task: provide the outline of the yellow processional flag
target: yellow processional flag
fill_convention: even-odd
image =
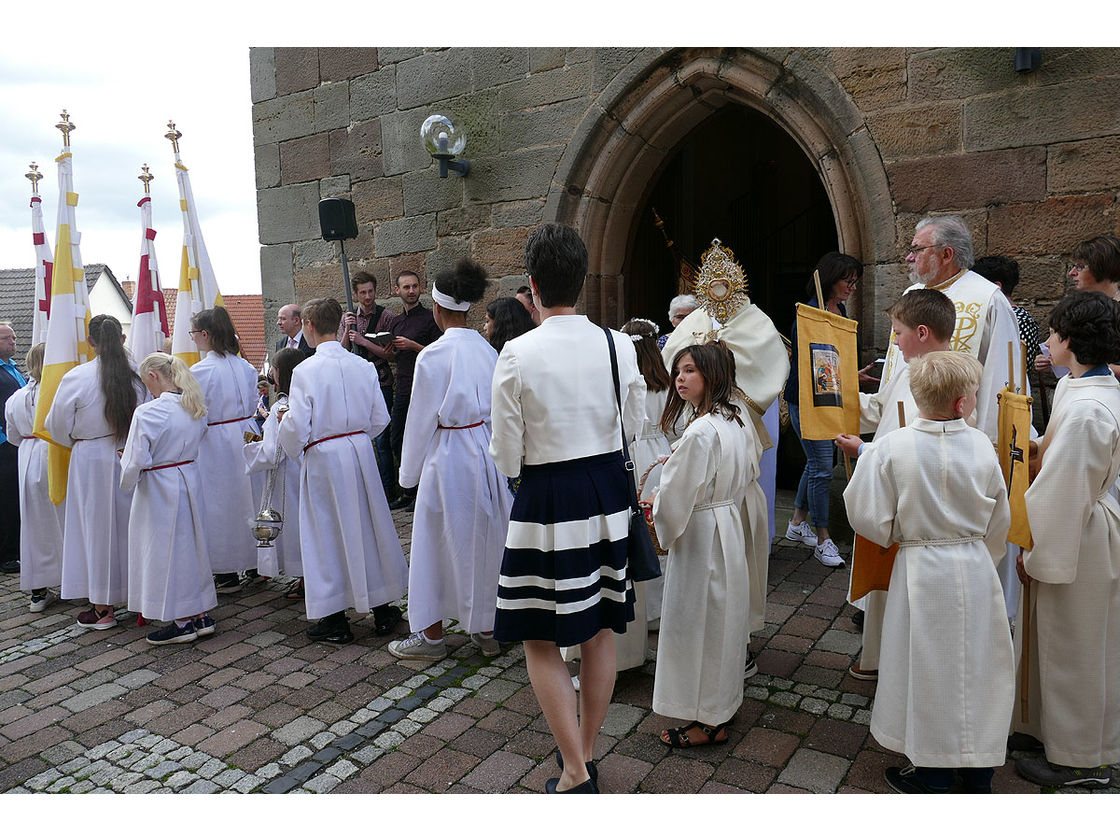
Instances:
[[[1011,524],[1007,541],[1029,550],[1033,547],[1025,500],[1025,492],[1029,484],[1029,448],[1032,411],[1032,397],[1005,388],[998,395],[998,453],[1000,465],[1008,490],[1008,499],[1011,511]]]
[[[796,305],[800,421],[802,438],[808,440],[831,440],[841,433],[859,434],[860,416],[857,346],[856,337],[858,322],[830,312],[800,303]]]
[[[50,312],[45,341],[44,361],[34,424],[34,435],[48,442],[48,479],[50,500],[58,506],[65,499],[70,452],[69,448],[54,443],[45,429],[45,422],[59,384],[65,373],[88,359],[88,329],[90,316],[88,294],[79,248],[80,236],[76,223],[77,193],[73,191],[72,164],[68,135],[73,127],[64,111],[63,118],[66,126],[63,153],[57,158],[60,193],[58,215],[58,228],[52,278]]]

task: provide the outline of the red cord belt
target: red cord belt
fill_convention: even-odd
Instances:
[[[473,424],[468,425],[464,426],[451,426],[437,425],[437,429],[456,430],[460,430],[474,428],[483,425],[485,421],[480,421]]]
[[[155,471],[186,465],[194,462],[194,459],[190,460],[160,465],[142,469],[141,472]]]
[[[321,438],[310,442],[302,448],[304,453],[309,449],[322,443],[331,440],[366,433],[363,431],[352,431],[349,432],[337,434]]]
[[[208,422],[206,426],[215,426],[227,424],[251,419],[253,415],[248,415],[248,416],[213,422]]]

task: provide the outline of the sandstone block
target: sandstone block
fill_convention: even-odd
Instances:
[[[1120,109],[1114,105],[1120,98],[1120,77],[1113,76],[1058,85],[1015,89],[1002,94],[965,102],[963,116],[965,149],[980,150],[1041,144],[1086,139],[1120,131]]]
[[[898,48],[835,48],[824,51],[828,54],[822,61],[832,72],[860,109],[864,111],[875,111],[904,102],[906,97],[906,79],[907,59],[906,50]]]
[[[1120,182],[1120,138],[1113,136],[1069,143],[1048,147],[1048,185],[1051,193],[1077,192],[1084,191],[1094,192],[1115,189]]]
[[[589,108],[589,101],[583,98],[576,98],[540,108],[501,114],[500,122],[501,150],[507,150],[563,142],[569,138]]]
[[[466,197],[468,201],[487,202],[542,198],[546,195],[558,161],[564,147],[557,145],[537,147],[533,149],[511,151],[473,161],[471,175],[465,182]]]
[[[318,209],[319,192],[317,183],[307,183],[288,186],[284,186],[257,191],[257,200],[260,243],[267,245],[319,237],[321,233],[318,221]]]
[[[884,160],[961,151],[962,142],[961,107],[959,103],[933,103],[878,112],[867,117],[867,124]]]
[[[529,71],[529,52],[526,48],[508,47],[469,48],[474,89],[479,90],[524,77]]]
[[[957,100],[1005,90],[1023,85],[1026,80],[1014,70],[1014,48],[995,47],[991,48],[954,48],[923,50],[910,55],[907,69],[909,98],[913,101]]]
[[[294,244],[293,248],[294,264],[294,272],[298,273],[309,267],[321,266],[336,260],[336,247],[334,242],[325,241],[321,239],[306,240]]]
[[[256,103],[276,96],[276,89],[274,48],[252,47],[250,51],[250,78],[251,102]]]
[[[264,101],[253,105],[254,139],[258,145],[270,142],[279,142],[349,125],[348,83],[333,83],[319,86],[313,90],[301,92]]]
[[[280,306],[293,301],[293,248],[288,243],[279,245],[263,246],[260,250],[260,267],[262,282],[262,294],[266,315],[266,325],[275,319],[275,315]]]
[[[459,260],[472,256],[471,249],[471,243],[469,235],[455,236],[440,237],[436,248],[425,255],[425,268],[427,275],[434,279],[441,271],[454,269]],[[491,268],[486,262],[479,260],[490,274]]]
[[[355,204],[356,218],[359,225],[403,215],[404,209],[402,185],[401,177],[384,177],[368,181],[358,182],[353,185],[351,199]]]
[[[430,169],[407,173],[402,176],[403,188],[404,214],[409,216],[439,211],[461,206],[463,202],[463,178],[451,172],[447,178],[439,178],[434,164]]]
[[[400,62],[423,54],[425,49],[417,47],[378,47],[378,59],[381,66]]]
[[[529,73],[535,73],[564,66],[565,61],[566,48],[558,47],[534,47],[528,49]]]
[[[381,118],[382,154],[382,165],[386,175],[398,175],[405,172],[418,170],[430,166],[432,159],[425,149],[420,139],[419,131],[424,120],[429,114],[434,112],[432,108],[419,108],[411,110],[387,113]]]
[[[1046,196],[1046,152],[1042,147],[1029,148],[904,160],[887,165],[892,192],[899,210],[917,212],[944,207],[973,208],[997,204],[1043,200]]]
[[[412,108],[465,93],[471,91],[471,61],[469,52],[460,48],[425,53],[397,64],[397,95],[400,108]]]
[[[378,69],[378,53],[376,48],[319,48],[318,53],[320,81],[344,81],[364,73],[372,72]]]
[[[1115,194],[1101,194],[1053,198],[1046,201],[1027,204],[1016,204],[992,208],[989,213],[988,246],[990,253],[1017,254],[1066,254],[1080,241],[1105,233],[1116,233],[1118,229]]]
[[[276,71],[276,90],[278,97],[316,87],[319,83],[318,52],[317,48],[276,48],[274,56]]]
[[[324,178],[320,180],[320,198],[337,197],[342,197],[349,198],[351,182],[349,175],[341,175]]]
[[[354,123],[346,127],[333,130],[329,133],[330,172],[334,175],[348,175],[354,182],[381,177],[383,173],[381,150],[381,127],[378,118]]]
[[[356,121],[373,119],[397,109],[397,65],[391,65],[350,80],[350,97],[351,119]]]
[[[422,287],[429,273],[426,267],[426,254],[420,253],[401,253],[389,259],[389,275],[393,285],[401,272],[407,270],[416,273],[421,279]],[[429,295],[425,293],[421,296],[421,301],[426,307],[431,308],[431,300]],[[399,304],[399,298],[395,304],[389,307],[397,311],[402,308]]]
[[[642,49],[612,47],[595,47],[592,61],[592,92],[597,93],[607,87],[623,68],[642,53]]]
[[[316,134],[279,143],[281,185],[316,180],[330,175],[330,168],[328,136],[325,131]]]
[[[537,226],[543,221],[544,199],[531,199],[529,200],[505,202],[492,205],[491,212],[493,223],[493,227],[498,228],[526,226]]]
[[[390,257],[396,255],[430,250],[436,246],[436,213],[430,213],[421,215],[381,222],[374,230],[375,244],[375,252],[378,257]]]
[[[541,106],[590,94],[591,74],[591,63],[587,60],[574,65],[570,63],[563,67],[534,74],[527,78],[508,83],[499,87],[499,109],[504,112]]]
[[[491,205],[479,204],[474,204],[441,211],[437,213],[437,235],[441,241],[445,237],[471,233],[491,225]]]
[[[269,143],[254,147],[254,153],[256,188],[263,189],[280,185],[280,168],[279,143]]]
[[[480,231],[473,236],[473,258],[485,266],[491,274],[500,275],[514,274],[525,270],[525,244],[533,227],[522,227]]]
[[[1016,258],[1020,268],[1020,282],[1014,292],[1015,302],[1029,309],[1040,309],[1037,305],[1040,301],[1046,304],[1043,316],[1049,311],[1049,303],[1061,298],[1071,286],[1071,281],[1066,274],[1064,254],[1052,256]],[[1038,313],[1032,312],[1032,313],[1038,321]],[[1045,339],[1045,330],[1041,336]]]

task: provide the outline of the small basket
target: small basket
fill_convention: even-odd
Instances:
[[[646,524],[650,534],[655,551],[659,555],[667,555],[668,551],[661,546],[658,540],[653,519],[651,508],[643,508],[643,512]],[[638,489],[638,494],[639,500],[642,496],[645,483],[650,473],[654,467],[661,465],[662,461],[654,461],[644,472],[640,478]]]

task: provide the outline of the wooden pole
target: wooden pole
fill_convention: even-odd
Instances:
[[[818,303],[818,307],[822,310],[826,308],[824,299],[823,298],[822,289],[818,270],[814,269],[813,276]]]
[[[1029,723],[1030,650],[1031,620],[1031,582],[1029,578],[1023,585],[1022,610],[1020,625],[1018,630],[1022,635],[1022,648],[1020,660],[1020,684],[1019,688],[1020,700],[1020,723]]]
[[[1028,386],[1027,351],[1025,342],[1020,341],[1020,356],[1022,376],[1022,384],[1023,392],[1025,392]]]
[[[897,409],[899,428],[904,428],[906,425],[905,409],[903,401],[897,401]]]
[[[1008,362],[1008,389],[1013,393],[1015,389],[1014,384],[1014,362],[1013,343],[1009,341],[1007,346]]]

